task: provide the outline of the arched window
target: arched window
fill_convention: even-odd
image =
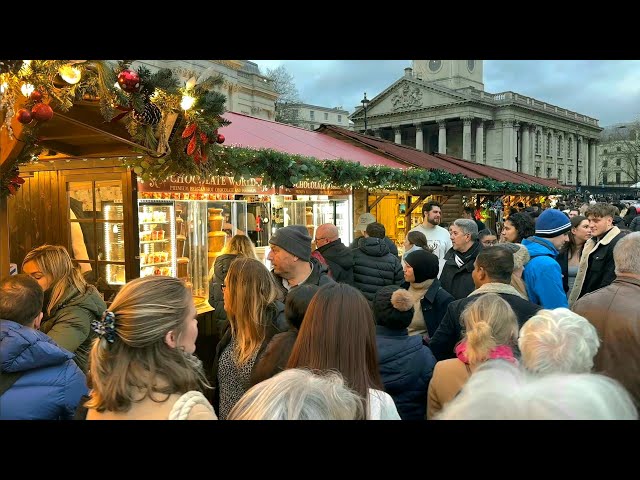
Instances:
[[[562,136],[558,136],[557,149],[557,157],[561,158],[562,156],[562,146],[563,140]]]
[[[547,137],[546,152],[547,155],[551,155],[551,151],[552,137],[551,133],[548,133]]]
[[[535,153],[538,154],[540,153],[540,148],[541,140],[540,131],[538,131],[536,132],[535,143]]]

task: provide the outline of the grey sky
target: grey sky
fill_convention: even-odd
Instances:
[[[640,60],[484,60],[484,79],[485,91],[492,93],[512,91],[599,119],[600,127],[618,123],[636,121],[640,118]],[[281,64],[292,74],[303,102],[326,107],[342,106],[351,113],[359,105],[365,91],[370,100],[403,75],[403,69],[412,65],[409,60],[254,60],[264,75],[268,68],[275,68]]]

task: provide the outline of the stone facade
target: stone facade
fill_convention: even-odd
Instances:
[[[290,109],[297,110],[297,121],[296,125],[309,130],[314,130],[322,124],[333,125],[341,127],[346,129],[349,128],[349,112],[341,107],[330,108],[300,103],[298,104],[288,104],[286,108]]]
[[[481,60],[414,60],[412,68],[406,68],[403,76],[369,102],[366,113],[368,133],[400,144],[413,146],[421,151],[443,153],[468,160],[530,174],[545,178],[558,178],[561,184],[575,185],[577,176],[581,185],[597,185],[597,146],[602,129],[596,119],[510,91],[494,94],[484,92]],[[364,132],[364,110],[360,106],[351,116],[355,131]]]
[[[630,186],[640,182],[640,132],[640,125],[621,125],[610,128],[608,132],[603,132],[598,148],[597,181],[598,186]]]
[[[223,75],[225,81],[220,92],[227,96],[226,109],[232,112],[244,114],[263,119],[271,120],[275,119],[275,101],[278,95],[274,91],[272,82],[261,74],[258,67],[255,63],[244,60],[143,60],[134,62],[133,66],[143,65],[153,72],[160,68],[169,68],[184,72],[185,80],[191,76],[190,72],[195,73],[195,77],[208,69]]]

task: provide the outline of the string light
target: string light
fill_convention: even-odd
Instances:
[[[61,78],[66,82],[73,85],[79,82],[81,78],[81,72],[79,68],[68,65],[63,65],[58,72]]]
[[[23,83],[21,87],[21,91],[22,93],[25,97],[29,97],[31,94],[35,89],[35,87],[31,84],[27,83]]]
[[[188,110],[193,106],[195,102],[195,98],[189,95],[183,95],[181,103],[181,107],[184,111]]]

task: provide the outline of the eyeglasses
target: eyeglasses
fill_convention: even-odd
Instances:
[[[497,244],[498,243],[496,239],[495,241],[484,241],[481,243],[485,246],[492,246]]]

